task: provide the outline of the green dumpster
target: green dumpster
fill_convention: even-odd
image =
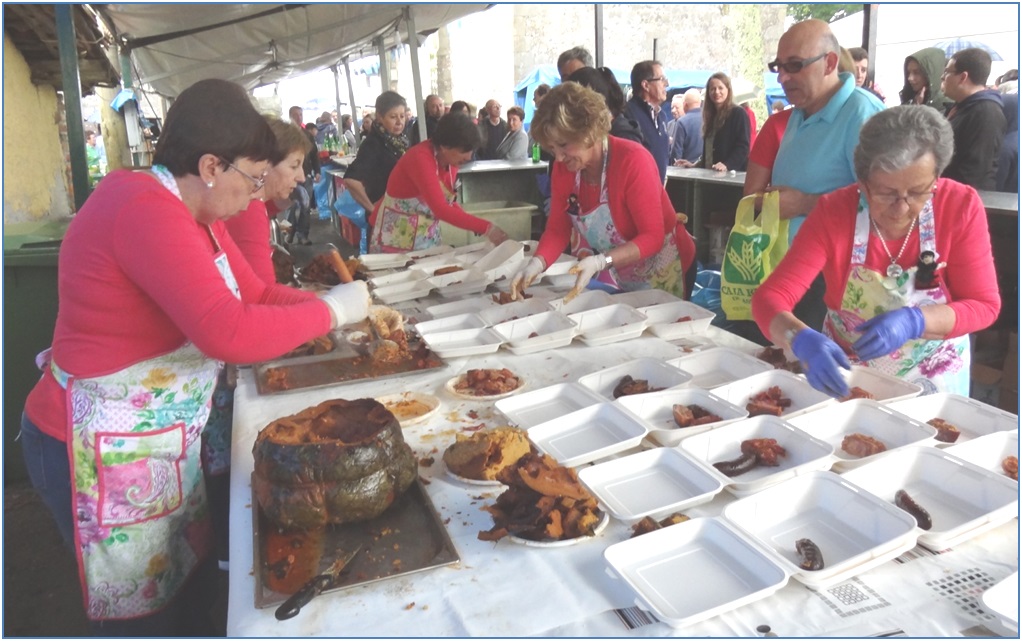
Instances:
[[[39,378],[40,373],[35,364],[35,355],[51,345],[58,307],[57,266],[59,249],[70,220],[4,224],[4,245],[3,356],[4,378],[3,445],[4,483],[27,479],[20,445],[16,440],[26,397]]]

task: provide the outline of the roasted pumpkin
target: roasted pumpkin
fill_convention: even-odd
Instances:
[[[305,530],[327,524],[369,520],[383,513],[415,480],[417,469],[414,453],[404,440],[398,420],[380,403],[372,399],[344,400],[327,401],[298,413],[272,422],[260,431],[253,448],[255,461],[253,483],[256,498],[266,517],[280,528]]]

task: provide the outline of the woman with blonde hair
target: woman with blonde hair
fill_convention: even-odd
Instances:
[[[718,171],[746,171],[750,147],[751,126],[748,115],[743,109],[734,104],[730,78],[724,72],[716,72],[707,81],[703,111],[703,138],[704,142],[703,155],[694,163],[684,160],[677,162],[680,167],[710,168]]]

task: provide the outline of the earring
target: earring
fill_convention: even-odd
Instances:
[[[214,181],[211,180],[206,182],[206,184],[208,188],[212,188],[214,185]]]

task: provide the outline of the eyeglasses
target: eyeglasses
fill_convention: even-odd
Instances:
[[[649,78],[646,79],[647,82],[664,82],[667,80],[666,77],[660,76],[659,77],[655,77]]]
[[[944,69],[941,74],[942,79],[943,78],[952,75],[956,75],[961,72],[958,72],[951,69]]]
[[[266,174],[265,172],[258,178],[255,177],[245,172],[228,160],[221,158],[222,162],[226,163],[229,168],[233,169],[247,179],[253,184],[252,193],[257,192],[264,187]]]
[[[806,66],[824,58],[829,52],[825,52],[815,57],[798,61],[782,62],[779,60],[775,60],[767,64],[769,70],[775,74],[782,70],[789,74],[796,74],[802,71]]]
[[[895,206],[903,199],[909,207],[921,207],[931,200],[935,193],[936,179],[926,191],[920,192],[910,192],[903,196],[895,193],[876,193],[870,188],[869,193],[870,199],[879,204],[889,207]]]

